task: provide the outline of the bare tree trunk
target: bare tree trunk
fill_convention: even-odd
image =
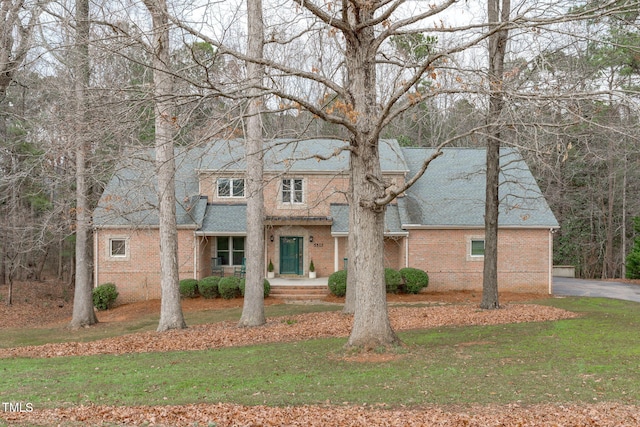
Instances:
[[[11,276],[12,275],[9,275],[8,280],[8,288],[7,301],[7,305],[12,305],[13,289],[13,280]]]
[[[89,178],[88,157],[90,150],[86,112],[87,108],[86,92],[89,85],[90,74],[89,55],[89,0],[76,0],[76,49],[74,61],[74,67],[76,71],[75,93],[76,99],[76,117],[78,124],[76,131],[76,244],[75,256],[76,260],[75,285],[73,312],[70,327],[75,328],[93,325],[98,322],[93,306],[91,274],[92,270],[91,219],[89,201],[90,186],[87,182]]]
[[[614,278],[616,270],[614,247],[614,221],[615,189],[615,174],[616,176],[614,157],[614,139],[610,138],[609,142],[608,157],[608,171],[607,210],[606,228],[605,233],[606,237],[602,273],[601,277],[604,279]]]
[[[487,122],[488,134],[486,154],[486,189],[485,212],[485,245],[483,279],[483,292],[481,304],[482,309],[494,309],[499,308],[498,291],[498,235],[500,151],[500,127],[499,122],[504,103],[503,94],[503,88],[504,62],[508,33],[507,29],[497,29],[499,23],[508,21],[510,12],[510,0],[488,0],[488,9],[489,31],[495,31],[489,37],[489,88],[490,92],[489,111]]]
[[[5,273],[6,269],[5,268],[5,244],[3,243],[0,247],[0,285],[2,285],[6,284]],[[2,234],[0,234],[0,238],[2,238],[3,242],[6,242],[6,237]]]
[[[247,182],[247,211],[246,264],[246,277],[243,310],[239,323],[241,327],[259,326],[266,323],[264,308],[264,227],[263,223],[264,211],[263,176],[263,144],[261,115],[262,101],[260,94],[264,70],[263,66],[250,61],[247,65],[248,78],[251,85],[249,92],[250,96],[248,108],[246,146]],[[261,59],[263,55],[264,34],[261,0],[247,0],[248,16],[248,44],[247,53],[251,58]]]
[[[399,340],[391,327],[387,308],[384,269],[383,237],[384,231],[384,206],[378,206],[375,202],[378,197],[384,196],[385,188],[381,187],[382,177],[379,154],[379,135],[376,130],[375,121],[377,116],[376,105],[376,72],[374,54],[371,49],[375,40],[374,27],[357,27],[356,22],[367,22],[373,18],[373,12],[367,6],[354,2],[346,6],[347,21],[353,24],[349,31],[345,31],[346,50],[345,59],[348,76],[348,90],[352,111],[345,111],[345,114],[354,117],[355,131],[351,137],[350,174],[351,183],[350,218],[350,238],[357,236],[357,240],[349,247],[354,250],[348,256],[354,259],[350,266],[351,283],[355,283],[355,308],[353,326],[346,346],[367,349],[398,344]]]
[[[383,238],[384,230],[384,207],[373,208],[369,202],[380,191],[376,184],[369,179],[369,175],[380,176],[380,164],[376,147],[367,141],[362,141],[357,145],[356,152],[352,152],[350,164],[353,184],[353,201],[351,206],[354,222],[350,224],[350,237],[359,236],[354,246],[354,251],[350,255],[355,261],[349,265],[355,269],[348,272],[355,277],[355,309],[353,325],[347,346],[369,349],[397,344],[399,340],[390,325],[387,308],[384,268]]]
[[[627,156],[626,152],[624,156],[623,175],[622,196],[621,239],[621,278],[626,278],[626,265],[627,249],[626,222],[627,188],[626,190],[627,182]]]
[[[158,187],[161,291],[161,312],[157,331],[186,328],[180,300],[178,261],[178,244],[175,189],[175,167],[173,133],[173,118],[171,100],[172,84],[170,72],[169,24],[166,15],[166,2],[162,0],[146,0],[145,4],[152,17],[153,31],[153,69],[155,116],[155,144]]]

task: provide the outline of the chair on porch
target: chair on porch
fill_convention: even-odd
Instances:
[[[212,258],[211,272],[212,276],[216,276],[217,275],[221,277],[224,277],[224,268],[222,264],[222,260],[221,256],[216,258]]]
[[[234,267],[234,276],[242,278],[244,278],[246,273],[246,258],[243,258],[242,261],[242,265],[240,266]]]

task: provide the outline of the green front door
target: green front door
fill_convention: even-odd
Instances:
[[[294,274],[298,275],[302,274],[302,264],[303,242],[303,237],[280,237],[280,274]]]

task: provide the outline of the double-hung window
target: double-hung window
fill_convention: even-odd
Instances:
[[[244,197],[245,193],[245,184],[244,179],[240,178],[217,178],[217,191],[218,197],[223,198],[240,198]]]
[[[303,179],[282,179],[282,203],[299,204],[303,203],[304,199],[303,194]]]
[[[221,265],[229,266],[230,265],[242,265],[243,258],[245,258],[245,237],[237,236],[221,236],[216,238],[217,250],[217,256],[221,261]]]

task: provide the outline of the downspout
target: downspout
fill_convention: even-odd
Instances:
[[[334,272],[338,271],[339,269],[339,248],[338,237],[334,237]]]
[[[98,267],[100,255],[98,252],[98,231],[97,227],[94,231],[93,238],[94,242],[94,251],[93,249],[94,257],[94,288],[98,286],[99,280],[98,273],[99,269]]]
[[[193,237],[194,237],[193,242],[193,259],[194,257],[193,264],[193,279],[198,280],[198,260],[199,250],[198,252],[199,245],[198,238],[194,230]]]

